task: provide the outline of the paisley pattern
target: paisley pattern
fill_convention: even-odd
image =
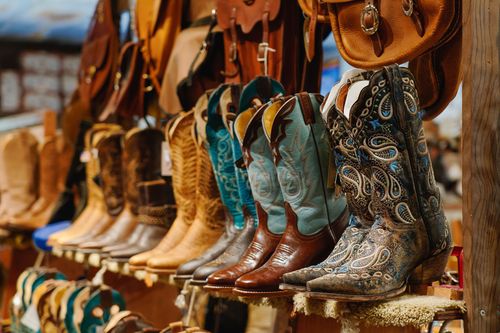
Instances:
[[[373,187],[372,203],[375,216],[375,222],[351,260],[336,268],[333,273],[308,282],[308,288],[312,291],[332,292],[336,294],[374,296],[403,292],[409,276],[417,266],[437,253],[434,247],[438,247],[440,252],[450,247],[449,228],[443,217],[437,188],[425,187],[434,182],[429,177],[434,176],[428,171],[431,167],[419,116],[418,97],[413,77],[408,70],[392,66],[374,73],[367,88],[362,91],[356,105],[361,108],[354,111],[352,123],[356,124],[353,130],[361,143],[359,153],[370,167]],[[439,278],[444,268],[437,265],[427,276]],[[434,235],[444,235],[440,239],[434,240]]]

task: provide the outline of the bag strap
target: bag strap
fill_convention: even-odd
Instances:
[[[268,60],[269,52],[275,52],[277,51],[269,46],[269,31],[270,11],[270,7],[269,0],[265,0],[264,10],[262,16],[262,40],[260,44],[259,42],[258,49],[257,61],[259,62],[262,75],[267,76],[268,74]]]
[[[377,56],[381,56],[384,50],[381,38],[379,32],[379,28],[381,20],[378,8],[378,0],[365,0],[365,6],[362,11],[360,19],[361,27],[365,34],[369,35],[372,42],[374,52]]]
[[[241,71],[241,66],[239,62],[238,56],[238,52],[237,43],[238,42],[236,26],[236,8],[233,8],[231,12],[230,23],[230,28],[229,30],[231,38],[231,44],[229,50],[229,62],[233,64],[235,68],[233,72],[222,71],[222,75],[228,78],[233,78],[237,76]]]

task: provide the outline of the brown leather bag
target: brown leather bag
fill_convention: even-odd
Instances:
[[[147,78],[151,82],[147,85],[146,89],[150,91],[154,89],[159,93],[162,79],[169,57],[173,47],[175,38],[180,31],[181,25],[183,5],[183,1],[179,0],[141,0],[136,2],[136,7],[135,14],[137,34],[142,44],[142,52],[145,64]]]
[[[141,44],[138,42],[129,42],[124,44],[120,53],[118,72],[116,72],[113,87],[113,92],[109,100],[99,118],[100,121],[104,121],[114,117],[129,120],[135,115],[144,116],[144,80],[143,76],[144,72],[144,63],[141,52]],[[119,120],[118,123],[124,123]]]
[[[298,0],[301,7],[311,23],[307,31],[313,31],[317,22],[330,22],[337,46],[343,58],[353,66],[365,69],[373,69],[394,63],[410,62],[410,68],[414,74],[419,91],[421,106],[424,112],[424,119],[432,119],[442,112],[456,94],[462,78],[462,72],[460,67],[461,55],[461,0],[325,0],[320,4],[318,0]]]
[[[244,84],[260,75],[267,75],[282,82],[287,93],[291,94],[304,89],[315,91],[319,91],[320,58],[316,59],[307,76],[303,74],[306,68],[305,54],[302,38],[295,38],[302,33],[303,16],[296,2],[276,0],[217,0],[217,13],[219,26],[224,29],[225,63],[225,70],[226,82],[240,82]]]
[[[117,26],[111,0],[99,0],[91,22],[87,37],[82,47],[80,68],[79,73],[79,94],[83,108],[92,111],[94,118],[98,115],[112,92],[112,84],[113,74],[116,70],[117,66],[119,47],[119,39]]]

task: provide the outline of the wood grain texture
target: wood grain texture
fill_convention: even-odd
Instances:
[[[499,319],[500,309],[499,303],[500,299],[500,204],[499,187],[500,169],[498,157],[500,156],[499,124],[500,104],[500,67],[499,63],[500,33],[500,0],[463,0],[463,56],[464,66],[462,135],[463,145],[463,204],[465,279],[465,298],[468,310],[468,324],[469,332],[480,333],[496,332],[500,331]]]

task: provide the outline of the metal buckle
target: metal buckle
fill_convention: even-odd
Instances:
[[[412,15],[414,11],[414,1],[412,0],[403,0],[402,3],[402,9],[405,15],[409,17],[412,16]]]
[[[93,65],[89,67],[88,70],[87,74],[85,78],[85,83],[90,84],[92,81],[97,71],[97,70],[96,66]]]
[[[121,72],[117,72],[115,75],[114,83],[113,87],[115,91],[118,91],[120,88],[120,82],[122,75],[122,73]]]
[[[263,42],[259,43],[258,48],[257,61],[264,64],[264,75],[267,76],[268,74],[268,53],[271,52],[276,52],[276,50],[272,48],[270,48],[268,43],[266,42]]]
[[[149,81],[144,88],[144,90],[145,92],[149,92],[153,91],[154,88],[152,84],[151,84],[152,82],[149,75],[147,74],[143,74],[142,77],[144,80],[144,82],[148,82]]]
[[[370,4],[366,6],[362,10],[361,14],[360,19],[362,29],[366,34],[371,35],[375,34],[377,32],[380,22],[379,14],[378,10],[374,5]],[[365,18],[368,14],[369,15],[373,18],[373,24],[370,28],[365,25]]]

